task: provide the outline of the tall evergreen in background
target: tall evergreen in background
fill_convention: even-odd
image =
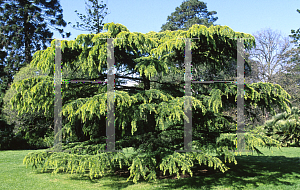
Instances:
[[[219,18],[217,17],[212,16],[218,13],[215,11],[207,11],[207,8],[206,3],[203,2],[198,0],[187,0],[189,1],[185,1],[179,6],[181,7],[176,7],[176,11],[171,14],[171,16],[168,16],[167,20],[168,22],[167,23],[162,25],[161,30],[162,31],[169,30],[173,31],[178,30],[188,30],[192,25],[197,24],[204,25],[208,27],[212,25]]]
[[[51,39],[47,39],[53,36],[48,27],[59,32],[64,37],[69,37],[71,33],[65,33],[64,30],[58,27],[65,26],[67,25],[63,18],[62,9],[58,0],[44,1],[46,0],[36,0],[32,1],[26,0],[0,0],[0,75],[0,113],[2,120],[3,99],[5,92],[9,87],[13,80],[13,76],[23,67],[30,63],[34,52],[49,47]],[[0,131],[5,128],[3,120],[2,122]]]
[[[106,4],[102,4],[104,5],[98,3],[98,0],[88,0],[89,3],[91,3],[91,5],[86,2],[85,1],[86,6],[86,10],[87,16],[79,13],[78,14],[76,9],[75,11],[84,24],[79,24],[79,22],[77,22],[77,26],[76,28],[74,24],[73,27],[74,28],[80,30],[86,31],[90,31],[92,33],[96,33],[94,34],[100,33],[103,29],[103,24],[104,26],[103,20],[104,18],[107,14],[107,12],[103,12],[108,9]],[[68,24],[71,24],[71,22],[68,22]]]

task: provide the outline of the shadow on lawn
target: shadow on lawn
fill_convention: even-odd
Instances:
[[[223,173],[218,170],[215,170],[206,166],[198,166],[192,169],[193,173],[193,178],[186,172],[184,176],[181,172],[180,175],[181,179],[179,181],[176,174],[168,175],[167,171],[165,176],[161,171],[158,177],[157,183],[148,182],[154,185],[156,189],[161,189],[156,185],[158,185],[165,189],[172,189],[193,188],[197,189],[201,188],[210,189],[217,186],[225,186],[233,188],[243,188],[249,185],[253,188],[257,187],[261,184],[272,185],[282,185],[289,186],[296,185],[296,180],[300,180],[300,163],[299,158],[293,158],[281,156],[247,156],[236,156],[238,163],[237,165],[232,164],[225,164],[230,168],[227,172]],[[105,183],[105,186],[108,186],[116,188],[122,188],[132,185],[132,180],[127,183],[118,184],[119,177],[126,180],[130,173],[126,170],[119,170],[114,174],[118,176],[112,176],[112,183]],[[143,179],[138,182],[144,182]],[[292,182],[284,181],[288,180]]]
[[[285,180],[289,180],[291,181],[300,179],[300,177],[294,175],[300,175],[300,165],[299,158],[293,158],[281,156],[236,156],[238,164],[237,165],[231,164],[226,164],[230,169],[224,173],[212,170],[214,168],[208,168],[209,173],[198,175],[193,175],[193,177],[184,178],[184,179],[168,181],[162,180],[161,183],[163,183],[165,188],[172,189],[183,188],[197,188],[201,187],[210,189],[217,186],[227,186],[233,188],[242,188],[247,186],[245,185],[252,185],[252,187],[258,187],[258,184],[286,185],[287,186],[295,185],[297,183],[282,181]]]

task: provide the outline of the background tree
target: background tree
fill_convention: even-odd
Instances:
[[[2,100],[6,91],[13,80],[13,76],[23,67],[31,62],[33,52],[43,49],[46,49],[51,40],[46,38],[50,38],[54,35],[47,27],[54,29],[59,31],[62,37],[71,35],[69,33],[64,33],[62,29],[55,27],[58,26],[66,26],[66,23],[63,19],[62,10],[58,1],[57,0],[45,1],[10,0],[10,1],[5,0],[0,2],[0,42],[1,40],[0,49],[1,47],[0,56],[0,89],[1,93],[0,98],[0,115],[2,112],[3,102]],[[1,125],[1,127],[5,127],[5,125]]]
[[[250,76],[246,76],[246,83],[250,83],[265,82],[269,83],[278,84],[283,88],[290,94],[294,93],[288,90],[287,86],[282,81],[284,77],[280,77],[279,72],[285,72],[285,66],[287,63],[287,59],[284,55],[288,53],[292,49],[292,45],[290,42],[288,37],[283,37],[279,32],[271,30],[272,29],[268,28],[252,34],[256,40],[256,47],[251,49],[246,52],[249,53],[250,63],[252,68],[252,72]],[[257,113],[259,116],[256,124],[263,124],[266,120],[270,119],[271,113],[265,110],[261,110],[261,112],[253,107],[253,112]],[[275,113],[278,113],[278,109],[276,109]],[[288,85],[294,85],[292,82]]]
[[[291,32],[293,34],[289,35],[289,36],[293,38],[293,41],[291,41],[299,47],[300,47],[299,38],[300,40],[300,28],[296,30],[296,31],[292,29]],[[300,13],[300,9],[297,9],[297,12]]]
[[[293,107],[298,107],[300,106],[299,101],[299,83],[300,79],[299,56],[299,48],[293,48],[288,51],[281,56],[284,60],[285,64],[281,70],[280,71],[276,73],[278,79],[277,83],[281,86],[292,96],[291,101]]]
[[[272,118],[273,119],[267,121],[264,127],[268,136],[272,136],[275,139],[280,141],[284,146],[288,146],[292,143],[294,143],[294,145],[299,147],[300,145],[299,138],[300,140],[300,123],[299,121],[300,117],[300,113],[299,108],[295,107],[293,107],[290,113],[285,112],[283,113],[278,114]]]
[[[75,11],[80,19],[85,23],[83,24],[79,24],[79,22],[77,22],[77,26],[76,28],[74,24],[73,27],[73,28],[85,31],[89,31],[96,34],[101,32],[103,28],[104,23],[102,22],[104,18],[107,14],[107,12],[102,13],[104,12],[103,11],[108,9],[107,7],[106,9],[106,4],[103,5],[98,3],[98,0],[89,0],[87,1],[93,5],[90,5],[86,2],[85,1],[86,6],[86,10],[87,16],[86,16],[76,12],[78,11],[76,9]],[[71,24],[71,22],[67,23],[70,24]]]
[[[39,50],[47,48],[47,44],[52,40],[47,38],[52,38],[53,33],[51,33],[47,27],[58,26],[66,26],[66,22],[62,18],[62,10],[57,0],[53,0],[48,2],[33,1],[35,2],[12,0],[14,1],[1,1],[0,33],[1,33],[2,48],[4,48],[10,55],[5,57],[5,62],[6,68],[9,72],[9,74],[13,76],[17,70],[31,62],[32,58],[32,53]],[[55,27],[54,29],[59,31],[63,38],[65,35],[63,30]],[[66,33],[67,37],[70,36],[70,33]],[[44,20],[50,21],[47,24]]]
[[[161,30],[161,32],[167,30],[175,31],[176,30],[188,30],[192,25],[197,24],[204,25],[208,27],[212,25],[218,18],[219,17],[214,17],[212,16],[218,13],[215,11],[209,11],[208,13],[206,3],[203,2],[198,0],[188,0],[183,2],[180,6],[181,7],[176,7],[176,11],[171,14],[172,15],[167,17],[167,23],[162,25]]]
[[[208,85],[208,90],[198,91],[198,95],[192,96],[193,130],[193,147],[203,152],[178,153],[174,150],[183,150],[184,107],[185,96],[179,91],[185,87],[182,82],[172,90],[164,90],[165,86],[155,89],[151,89],[152,78],[159,73],[169,74],[169,68],[177,72],[182,71],[180,67],[176,68],[172,61],[184,62],[184,56],[185,41],[176,38],[199,38],[204,40],[193,41],[192,45],[193,57],[192,65],[197,68],[204,64],[209,70],[215,69],[218,73],[231,64],[229,61],[237,57],[236,48],[236,40],[230,38],[238,37],[251,38],[245,40],[246,50],[254,45],[254,38],[248,34],[236,32],[226,26],[213,26],[209,28],[202,25],[194,25],[187,31],[167,31],[158,33],[152,32],[145,34],[130,31],[121,24],[108,23],[104,25],[108,32],[96,34],[79,35],[74,41],[61,41],[62,55],[62,67],[71,70],[76,69],[88,74],[87,79],[106,80],[107,62],[107,55],[106,40],[101,38],[119,38],[114,40],[115,66],[119,68],[124,65],[127,73],[138,72],[143,85],[142,89],[134,86],[134,91],[126,91],[128,87],[121,88],[122,84],[116,84],[115,97],[115,105],[116,149],[134,148],[136,154],[131,155],[127,164],[130,171],[130,178],[134,177],[134,183],[142,176],[147,179],[155,179],[160,170],[179,173],[179,169],[190,172],[190,167],[194,164],[209,163],[210,167],[215,166],[223,172],[229,169],[222,161],[235,161],[233,153],[228,151],[234,149],[235,138],[230,140],[230,145],[222,144],[221,134],[227,134],[233,131],[232,136],[237,136],[233,119],[222,114],[225,108],[236,106],[237,87],[226,83]],[[83,130],[90,140],[98,136],[105,137],[105,125],[107,92],[105,83],[96,87],[88,84],[67,84],[62,86],[62,97],[63,103],[62,114],[68,119],[62,130],[68,131],[67,135],[76,135],[72,127],[77,119],[84,122]],[[32,110],[43,110],[45,115],[53,115],[53,85],[54,65],[52,61],[54,57],[55,43],[53,40],[51,46],[45,50],[37,51],[30,65],[45,72],[49,71],[48,75],[15,82],[12,86],[17,92],[11,99],[10,104],[22,114]],[[289,95],[278,85],[259,83],[245,85],[245,106],[256,104],[259,108],[266,108],[271,111],[277,106],[284,110],[289,111]],[[264,146],[272,146],[277,142],[261,134],[252,134],[248,132],[246,141],[249,149],[253,149],[260,144]],[[99,160],[87,165],[92,167],[97,166],[96,170],[90,168],[91,172],[101,170],[110,165]],[[118,157],[124,162],[122,153],[105,153],[97,155],[111,160]],[[92,146],[93,150],[103,150],[106,138],[102,138],[96,145]],[[211,156],[210,153],[216,153],[220,157]],[[122,78],[117,73],[115,79]],[[83,147],[87,153],[87,147]]]
[[[3,100],[4,94],[6,90],[8,87],[8,79],[7,74],[9,74],[5,72],[5,66],[3,63],[3,61],[6,55],[7,55],[5,51],[1,51],[0,49],[0,124],[1,122],[0,126],[1,126],[0,132],[3,136],[8,136],[9,132],[10,134],[12,130],[12,126],[10,126],[6,125],[6,122],[4,118],[3,119],[2,110]],[[4,134],[2,134],[4,130],[8,130],[8,132]],[[3,47],[1,43],[0,48],[1,50]],[[4,144],[3,142],[0,144]],[[3,139],[2,137],[1,139]]]
[[[27,148],[31,147],[32,148],[39,148],[44,147],[48,146],[44,142],[44,140],[50,137],[53,137],[54,121],[50,114],[44,115],[42,111],[30,112],[20,115],[19,115],[17,111],[13,109],[9,103],[13,95],[18,92],[10,87],[6,92],[3,101],[4,101],[3,108],[3,115],[8,125],[13,126],[12,136],[16,136],[25,140],[27,144]],[[14,82],[16,82],[30,78],[34,78],[43,75],[47,75],[41,71],[31,67],[32,66],[28,65],[21,68],[19,72],[14,76]]]
[[[250,57],[258,61],[259,65],[258,66],[258,76],[252,76],[248,79],[252,79],[256,82],[260,81],[264,82],[275,83],[279,80],[277,79],[275,74],[279,71],[283,69],[285,62],[282,55],[288,52],[292,47],[288,37],[283,37],[279,32],[273,31],[269,28],[253,34],[256,40],[256,47],[249,51]]]
[[[300,48],[299,50],[300,29],[297,29],[297,31],[293,30],[291,30],[292,35],[288,35],[294,40],[290,41],[295,45],[295,48],[294,48],[289,51],[283,56],[287,59],[287,63],[284,70],[286,72],[282,72],[278,75],[283,76],[282,81],[282,85],[286,86],[286,87],[292,95],[293,98],[292,105],[299,108],[300,107],[299,102],[298,94],[299,88],[299,54]],[[297,12],[300,13],[300,9],[297,9]]]

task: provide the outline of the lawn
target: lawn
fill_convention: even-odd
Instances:
[[[32,190],[37,189],[69,189],[76,189],[80,190],[87,189],[244,189],[285,189],[289,190],[296,189],[300,189],[300,147],[285,147],[280,150],[276,148],[269,150],[266,148],[259,148],[266,156],[259,156],[255,154],[237,156],[238,165],[231,164],[227,164],[231,169],[225,173],[217,172],[210,168],[201,167],[197,172],[197,176],[179,179],[163,179],[150,183],[142,181],[135,185],[132,181],[126,182],[127,178],[116,175],[109,175],[105,177],[93,180],[90,180],[87,176],[81,177],[79,175],[63,174],[52,175],[51,173],[42,173],[25,166],[22,162],[26,154],[33,151],[42,151],[36,150],[0,151],[0,189],[28,189]]]

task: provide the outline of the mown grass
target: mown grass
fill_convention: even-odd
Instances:
[[[40,150],[2,151],[0,151],[0,189],[50,189],[81,189],[79,190],[88,189],[275,189],[281,189],[285,190],[300,189],[300,147],[285,147],[280,150],[273,148],[270,150],[266,148],[259,148],[265,155],[263,156],[254,154],[237,156],[238,165],[231,164],[227,164],[231,169],[225,173],[217,172],[210,172],[190,178],[157,180],[157,182],[149,182],[141,181],[136,185],[132,181],[126,182],[127,178],[114,175],[108,175],[102,178],[91,180],[86,176],[73,175],[61,173],[54,175],[50,173],[42,173],[25,166],[22,162],[26,154],[33,151],[42,151]]]

